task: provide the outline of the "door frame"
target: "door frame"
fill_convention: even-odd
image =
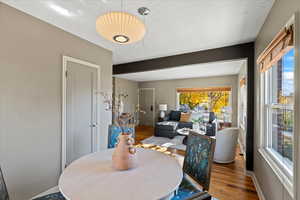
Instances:
[[[100,90],[101,76],[101,67],[98,65],[82,60],[78,59],[68,56],[63,56],[62,59],[62,123],[61,129],[62,135],[62,143],[61,168],[61,172],[65,169],[66,165],[66,156],[67,158],[66,152],[67,138],[66,140],[67,132],[66,120],[67,116],[66,96],[67,88],[67,66],[68,62],[71,62],[83,65],[87,67],[97,68],[97,86],[98,90]],[[93,152],[99,151],[100,149],[99,144],[100,146],[99,138],[100,140],[100,127],[99,129],[100,121],[100,106],[101,104],[100,99],[97,94],[96,96],[97,106],[96,108],[97,112],[97,117],[96,121],[98,126],[97,127],[96,134],[92,134],[93,142],[92,146]]]
[[[153,90],[153,118],[152,116],[153,120],[153,127],[155,127],[155,123],[156,107],[156,103],[155,101],[156,97],[155,92],[155,88],[139,88],[138,91],[138,104],[140,107],[140,91],[143,90]],[[139,124],[140,122],[140,117],[139,119]]]

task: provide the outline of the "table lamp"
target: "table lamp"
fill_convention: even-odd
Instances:
[[[167,104],[160,104],[159,107],[160,112],[161,110],[160,114],[160,118],[164,118],[165,116],[165,111],[167,111]]]

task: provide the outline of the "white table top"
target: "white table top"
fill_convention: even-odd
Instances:
[[[59,180],[59,188],[63,195],[69,200],[115,200],[119,199],[126,200],[156,200],[164,198],[174,192],[179,185],[183,177],[182,168],[175,158],[162,153],[147,149],[137,148],[138,166],[137,168],[125,171],[117,171],[112,168],[112,162],[111,160],[113,149],[95,153],[83,157],[75,161],[65,169]]]

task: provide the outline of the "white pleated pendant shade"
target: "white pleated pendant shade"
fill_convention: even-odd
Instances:
[[[144,23],[137,17],[131,14],[124,12],[110,12],[108,13],[103,15],[99,17],[98,18],[96,22],[96,29],[98,33],[106,39],[115,43],[122,44],[127,44],[136,42],[140,40],[144,37],[146,30]]]

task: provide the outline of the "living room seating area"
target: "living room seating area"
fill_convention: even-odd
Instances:
[[[238,128],[225,128],[222,130],[217,130],[217,120],[213,112],[210,112],[207,121],[204,120],[200,125],[198,121],[197,122],[192,122],[192,120],[186,118],[187,114],[189,116],[192,114],[183,113],[180,111],[172,111],[163,119],[165,120],[156,123],[154,131],[154,135],[145,139],[140,142],[143,144],[151,144],[160,146],[169,147],[180,150],[186,150],[187,138],[190,131],[196,132],[201,135],[205,135],[216,139],[216,152],[214,157],[214,161],[220,163],[227,163],[234,162],[235,154],[238,142],[239,130]],[[182,115],[186,119],[182,120]],[[195,123],[197,123],[196,127]]]

